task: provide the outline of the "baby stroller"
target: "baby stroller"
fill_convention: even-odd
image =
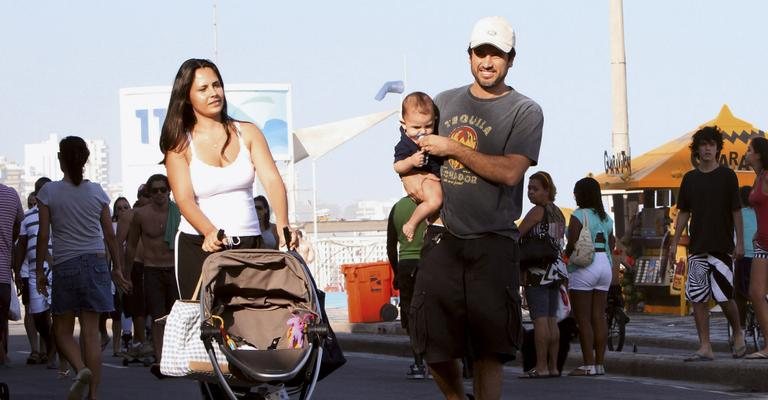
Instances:
[[[229,250],[213,254],[206,259],[202,270],[200,298],[201,326],[201,337],[222,390],[232,399],[255,398],[249,388],[265,384],[284,384],[289,395],[299,395],[300,400],[310,398],[318,378],[324,342],[328,334],[328,326],[321,318],[322,312],[315,286],[309,271],[302,261],[288,253],[272,250]],[[217,360],[217,352],[223,353],[228,364],[224,371]]]

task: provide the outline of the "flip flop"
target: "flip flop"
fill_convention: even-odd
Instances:
[[[736,348],[735,347],[732,356],[734,358],[741,358],[745,356],[747,352],[746,343],[744,345]]]
[[[713,361],[714,359],[713,357],[704,355],[697,353],[693,353],[692,355],[684,359],[684,362],[698,362],[709,361]]]
[[[552,376],[548,374],[546,375],[540,374],[535,368],[528,371],[523,375],[522,375],[517,378],[524,379],[534,379],[549,378]]]
[[[768,353],[760,351],[758,351],[745,356],[744,355],[744,359],[755,360],[768,360]]]

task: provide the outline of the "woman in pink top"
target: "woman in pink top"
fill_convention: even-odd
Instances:
[[[750,205],[754,208],[757,218],[757,231],[753,240],[754,252],[751,270],[749,292],[755,313],[762,331],[764,342],[763,348],[744,357],[748,359],[768,359],[768,301],[766,297],[768,290],[768,139],[761,137],[756,137],[750,140],[746,156],[749,164],[757,174],[749,200]]]

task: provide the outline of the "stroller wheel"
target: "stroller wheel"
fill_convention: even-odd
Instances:
[[[383,321],[394,321],[398,315],[398,311],[397,307],[389,303],[384,303],[380,309],[380,316]]]

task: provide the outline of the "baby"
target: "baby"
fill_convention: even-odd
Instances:
[[[434,133],[437,120],[437,110],[431,98],[423,92],[413,92],[405,97],[402,104],[401,139],[395,147],[394,162],[394,169],[401,176],[416,174],[424,177],[422,184],[423,199],[414,199],[418,205],[409,220],[404,224],[402,229],[405,236],[410,242],[413,238],[414,233],[419,223],[438,212],[442,204],[443,195],[439,179],[442,160],[437,157],[431,156],[419,148],[418,141],[422,136]]]

